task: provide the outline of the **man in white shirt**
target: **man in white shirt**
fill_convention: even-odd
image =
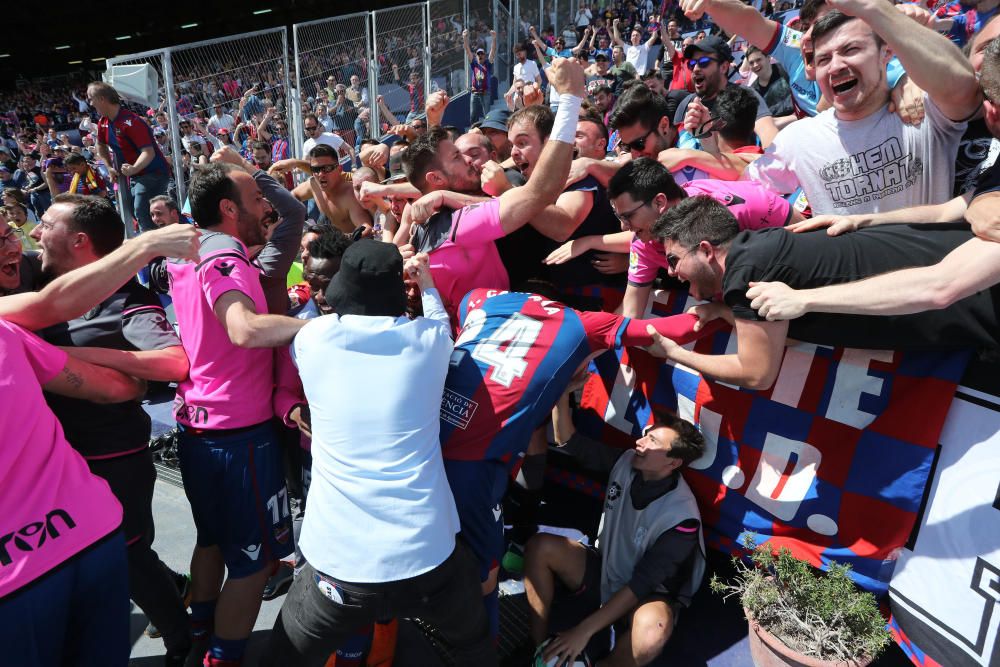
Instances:
[[[833,107],[813,117],[799,120],[779,132],[765,154],[746,169],[744,179],[757,180],[776,192],[791,193],[801,186],[814,214],[852,214],[873,213],[928,204],[939,204],[951,199],[956,152],[967,122],[979,110],[983,97],[971,64],[947,38],[916,22],[882,0],[848,0],[844,7],[851,15],[834,9],[812,25],[816,82]],[[885,66],[894,53],[912,81],[925,91],[926,119],[917,127],[904,125],[898,115],[888,112],[890,95]]]
[[[455,539],[459,528],[457,511],[444,470],[439,440],[440,404],[452,349],[449,321],[431,276],[426,254],[417,255],[406,265],[407,274],[420,287],[424,317],[407,319],[403,259],[394,245],[366,239],[354,243],[342,256],[341,267],[326,290],[326,301],[334,313],[311,320],[296,338],[291,349],[311,409],[313,458],[310,509],[304,519],[300,545],[308,563],[293,583],[274,626],[264,665],[321,665],[359,627],[384,617],[420,617],[441,632],[461,665],[497,665],[497,659],[479,589],[476,567],[467,549]],[[359,411],[357,396],[373,397]],[[328,369],[338,369],[333,382]]]
[[[536,84],[540,89],[541,85],[541,77],[537,62],[527,59],[527,52],[523,45],[519,43],[515,48],[515,54],[517,61],[513,68],[513,80],[521,80],[527,83],[531,83]]]
[[[613,22],[613,44],[620,46],[624,46],[626,61],[634,66],[638,76],[642,76],[649,70],[649,52],[651,48],[655,44],[660,31],[654,31],[646,42],[642,42],[642,33],[638,27],[633,27],[630,33],[630,43],[626,44],[622,39],[619,30],[620,19],[615,18]],[[656,16],[651,19],[656,23]]]
[[[309,155],[310,151],[318,144],[324,144],[333,148],[340,158],[350,156],[352,167],[355,162],[355,150],[339,136],[331,132],[322,132],[323,125],[319,121],[315,113],[305,114],[303,121],[303,128],[307,138],[303,145],[303,155]]]
[[[208,129],[212,135],[218,135],[221,130],[225,129],[230,135],[233,133],[236,123],[234,117],[227,113],[221,105],[217,103],[214,107],[214,113],[210,118],[207,124]]]

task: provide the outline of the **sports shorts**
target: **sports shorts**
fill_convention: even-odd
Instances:
[[[479,563],[481,581],[485,581],[493,568],[497,567],[504,551],[504,545],[502,499],[505,494],[509,477],[505,463],[493,460],[475,460],[469,461],[444,459],[444,466],[455,501],[460,521],[461,536]]]

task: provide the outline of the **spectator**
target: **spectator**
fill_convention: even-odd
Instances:
[[[339,159],[349,156],[351,165],[354,165],[356,158],[354,148],[337,135],[330,132],[322,132],[320,123],[316,114],[309,113],[303,117],[303,128],[307,138],[302,147],[303,154],[308,155],[316,145],[327,145],[334,149]]]
[[[630,32],[630,43],[626,45],[622,39],[619,30],[620,19],[615,18],[612,25],[614,42],[615,46],[624,47],[625,59],[634,69],[637,76],[643,76],[649,68],[649,51],[656,42],[660,32],[655,30],[646,42],[642,43],[642,33],[639,27],[634,27]]]
[[[491,31],[491,44],[489,56],[483,48],[477,48],[474,55],[469,46],[468,30],[462,30],[463,43],[470,66],[469,80],[470,96],[470,126],[480,122],[487,112],[489,107],[490,83],[493,76],[493,66],[495,59],[497,42],[495,31]]]
[[[516,62],[513,68],[513,79],[522,81],[526,84],[534,84],[541,90],[541,76],[537,64],[532,60],[527,60],[527,51],[523,44],[518,43],[514,48]]]
[[[232,115],[227,113],[221,103],[214,105],[214,113],[208,121],[207,126],[208,130],[214,135],[218,135],[222,129],[231,134],[235,129],[236,122]]]
[[[103,179],[87,162],[82,155],[72,153],[64,160],[67,171],[73,175],[68,187],[70,193],[85,195],[96,195],[102,197],[108,197],[108,189]]]
[[[173,224],[177,224],[181,222],[181,214],[174,200],[165,195],[160,195],[151,199],[150,206],[150,214],[154,224],[158,227],[162,227]],[[191,222],[185,218],[184,223]]]
[[[779,130],[792,122],[796,119],[787,75],[778,63],[772,63],[770,58],[758,48],[752,45],[747,51],[745,59],[751,72],[756,76],[749,87],[764,99],[774,119],[775,124]]]
[[[127,178],[128,192],[124,198],[126,209],[124,218],[129,222],[134,215],[142,232],[156,228],[149,216],[149,200],[157,195],[166,193],[169,181],[169,167],[156,142],[151,129],[140,116],[123,107],[118,92],[108,84],[101,82],[93,82],[87,87],[88,100],[102,117],[98,124],[97,152],[108,167],[112,180],[117,181],[119,173]],[[112,164],[109,146],[115,157]]]

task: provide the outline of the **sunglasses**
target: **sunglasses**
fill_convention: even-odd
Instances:
[[[700,139],[710,136],[713,132],[722,130],[727,127],[727,121],[718,117],[718,116],[713,115],[704,123],[698,127],[694,135],[695,139]]]
[[[304,130],[307,132],[311,132],[317,130],[317,126],[304,126]]]
[[[619,144],[624,151],[628,152],[637,151],[641,151],[645,149],[646,143],[649,138],[655,131],[655,129],[649,131],[642,137],[631,142],[625,142],[623,141]]]
[[[668,265],[670,269],[676,271],[680,261],[686,257],[690,252],[690,251],[682,256],[677,255],[672,253],[668,253],[666,258]]]
[[[312,174],[328,174],[333,172],[339,169],[339,165],[334,164],[332,165],[310,166],[310,170]]]
[[[708,56],[702,56],[704,57],[688,59],[687,63],[688,67],[693,70],[697,64],[701,69],[708,67],[710,63],[717,62],[719,61]]]

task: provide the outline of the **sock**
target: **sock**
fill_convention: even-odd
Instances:
[[[490,635],[495,641],[499,636],[499,612],[498,589],[494,588],[492,592],[483,597],[485,607],[486,607]]]
[[[240,662],[244,654],[247,642],[247,638],[230,640],[220,638],[213,634],[211,638],[210,645],[208,653],[211,658],[218,660],[236,663]]]
[[[214,629],[214,620],[216,601],[192,602],[190,606],[191,610],[191,628],[192,638],[197,641],[209,638]]]

